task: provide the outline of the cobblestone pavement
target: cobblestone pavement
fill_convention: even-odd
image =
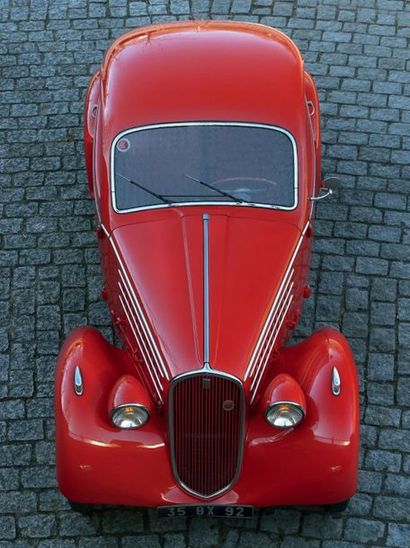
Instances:
[[[401,0],[212,0],[93,1],[73,0],[0,0],[1,125],[0,142],[1,211],[0,228],[0,399],[0,546],[117,547],[260,546],[344,548],[356,546],[409,546],[410,434],[410,264],[409,163],[410,81],[410,5]],[[316,327],[328,323],[342,328],[354,348],[361,379],[362,419],[362,452],[359,490],[346,513],[333,515],[298,508],[264,511],[248,523],[199,519],[159,521],[152,512],[128,509],[96,510],[89,518],[74,514],[57,491],[54,476],[53,374],[60,343],[73,326],[89,323],[98,326],[110,337],[110,321],[99,295],[101,284],[91,204],[87,196],[82,139],[82,110],[86,86],[109,43],[127,29],[153,22],[168,21],[190,17],[243,19],[275,26],[294,37],[320,90],[324,133],[324,173],[340,175],[344,187],[337,198],[320,206],[312,276],[314,295],[304,309],[300,335],[308,335]]]

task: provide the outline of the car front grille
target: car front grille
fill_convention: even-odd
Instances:
[[[244,409],[244,397],[241,383],[231,377],[211,371],[188,374],[178,378],[171,384],[169,403],[170,418],[171,458],[175,477],[182,487],[200,497],[207,498],[217,495],[230,488],[237,479],[241,462],[243,439]]]

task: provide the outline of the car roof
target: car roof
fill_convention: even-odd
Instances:
[[[287,129],[297,138],[303,131],[305,121],[304,100],[304,74],[302,58],[294,43],[284,34],[267,26],[249,23],[214,21],[171,23],[136,29],[118,39],[107,52],[101,71],[102,93],[102,128],[106,146],[122,131],[134,127],[170,122],[199,121],[229,121],[262,123],[274,125]]]

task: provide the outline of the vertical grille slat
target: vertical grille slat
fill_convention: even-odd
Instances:
[[[205,498],[213,496],[226,490],[232,486],[238,474],[241,461],[243,439],[244,405],[243,388],[239,381],[219,373],[207,372],[186,375],[173,381],[170,390],[170,415],[171,457],[175,476],[183,488],[199,496]]]

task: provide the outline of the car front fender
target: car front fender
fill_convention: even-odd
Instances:
[[[306,397],[306,417],[297,427],[286,430],[280,430],[269,425],[264,418],[266,410],[261,403],[249,425],[245,452],[243,473],[249,477],[249,486],[261,483],[255,475],[261,470],[261,463],[265,462],[265,479],[271,483],[274,504],[331,504],[349,499],[356,492],[359,449],[359,402],[357,373],[353,355],[345,337],[335,329],[323,328],[299,344],[282,349],[278,360],[272,369],[272,378],[281,373],[289,374],[298,382]],[[335,395],[332,390],[332,375],[335,367],[340,377],[340,395]]]
[[[111,424],[109,406],[111,390],[121,376],[127,374],[137,375],[137,371],[133,362],[126,352],[111,345],[95,328],[81,327],[74,330],[65,340],[57,361],[55,384],[56,450],[57,481],[60,489],[67,498],[76,502],[91,502],[134,503],[133,492],[129,492],[127,480],[128,474],[136,465],[143,470],[155,463],[160,470],[168,460],[161,433],[163,429],[160,418],[154,413],[146,426],[137,430],[120,430]],[[76,366],[80,368],[83,389],[81,395],[76,395],[74,383]]]

